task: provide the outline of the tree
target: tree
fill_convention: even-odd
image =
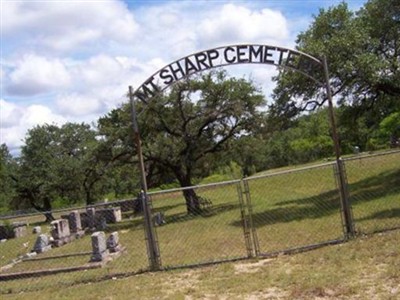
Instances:
[[[330,74],[330,83],[339,105],[350,112],[343,115],[352,115],[353,124],[348,124],[349,128],[354,127],[360,117],[365,119],[367,128],[377,129],[381,120],[386,116],[400,109],[400,105],[398,99],[400,95],[400,64],[399,60],[400,52],[400,3],[396,0],[370,0],[358,12],[354,13],[349,10],[345,2],[326,10],[321,9],[308,29],[298,35],[296,48],[317,57],[327,56]],[[311,101],[317,107],[323,105],[327,99],[324,89],[317,85],[308,78],[294,72],[283,72],[275,78],[277,86],[274,92],[274,103],[271,107],[275,115],[291,119],[302,111],[312,108],[307,103]],[[349,123],[344,120],[344,124]]]
[[[265,140],[261,139],[263,138],[253,134],[251,135],[245,135],[233,140],[232,146],[230,148],[228,159],[231,159],[237,163],[241,168],[241,175],[245,177],[253,175],[255,172],[263,170],[265,167],[265,161],[266,159],[263,153],[265,148]]]
[[[15,171],[15,161],[10,153],[6,144],[1,144],[0,147],[0,211],[8,211],[10,203],[15,194],[15,188],[12,179],[12,177]]]
[[[54,125],[45,125],[43,126],[38,126],[28,131],[25,143],[21,150],[21,156],[19,160],[19,165],[18,172],[14,178],[17,188],[17,195],[13,202],[13,208],[20,208],[29,206],[44,213],[47,221],[55,220],[51,213],[52,206],[51,203],[56,196],[55,191],[55,183],[57,180],[57,176],[54,163],[57,159],[55,148],[57,147],[56,141],[58,140],[58,128]]]
[[[14,202],[14,207],[20,207],[27,204],[39,211],[44,212],[47,221],[51,221],[53,217],[51,213],[54,201],[58,200],[63,205],[77,203],[84,201],[89,205],[104,193],[101,189],[102,185],[98,183],[102,178],[103,173],[95,154],[97,147],[96,132],[86,124],[67,123],[61,127],[47,124],[34,127],[28,131],[19,161],[18,174],[14,177],[17,187],[18,194]]]
[[[399,147],[400,145],[400,112],[396,112],[391,114],[381,121],[378,132],[382,143],[385,144],[389,143],[391,147]]]
[[[231,140],[239,135],[251,133],[261,113],[257,110],[264,104],[264,98],[251,82],[242,79],[228,78],[226,72],[220,71],[201,75],[195,78],[180,82],[173,86],[169,94],[158,95],[154,97],[146,104],[138,103],[139,116],[138,120],[143,142],[143,154],[149,169],[157,169],[158,173],[163,172],[164,176],[173,175],[182,187],[192,187],[194,178],[204,176],[214,163],[210,159],[213,154],[226,150]],[[128,130],[130,107],[126,105],[121,108],[112,112],[107,116],[99,120],[99,129],[102,134],[107,134],[111,140],[121,133],[121,123],[126,128],[125,135],[131,137],[133,133]],[[199,213],[201,209],[198,197],[193,189],[185,189],[183,192],[185,199],[188,213],[195,214]],[[120,142],[126,142],[126,136],[120,136]],[[127,148],[132,147],[132,141],[127,141]],[[114,129],[115,135],[109,130],[111,124]]]
[[[321,109],[313,113],[300,117],[298,121],[298,126],[297,126],[288,130],[294,133],[291,141],[288,143],[291,149],[292,157],[290,161],[293,163],[303,163],[316,160],[321,158],[328,157],[333,155],[333,142],[330,136],[330,127],[327,109]]]

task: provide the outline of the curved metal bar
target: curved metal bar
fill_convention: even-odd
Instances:
[[[191,54],[174,61],[160,69],[151,76],[140,86],[133,93],[134,97],[139,99],[146,104],[152,96],[153,97],[175,83],[192,75],[207,70],[230,65],[249,64],[262,64],[273,65],[278,67],[295,71],[300,73],[315,81],[319,85],[324,86],[324,82],[323,78],[324,70],[323,62],[315,57],[303,52],[287,48],[275,46],[258,44],[242,44],[238,45],[230,45],[209,49]],[[314,75],[317,71],[322,79],[322,81]]]

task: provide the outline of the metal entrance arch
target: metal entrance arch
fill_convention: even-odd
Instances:
[[[147,186],[139,131],[135,106],[135,99],[147,104],[156,95],[160,93],[175,83],[194,74],[215,68],[232,65],[245,64],[262,64],[275,66],[300,73],[314,81],[319,86],[325,88],[329,107],[329,115],[338,173],[338,182],[345,230],[345,234],[349,237],[354,236],[354,230],[351,209],[349,202],[344,168],[340,156],[340,149],[334,114],[332,96],[329,80],[329,73],[325,55],[320,59],[303,52],[278,46],[255,44],[242,44],[217,47],[194,53],[179,59],[165,66],[156,72],[134,91],[129,85],[129,95],[132,111],[132,123],[139,159],[141,172],[142,196],[146,226],[146,236],[150,267],[154,270],[160,269],[161,266],[157,241],[151,218],[151,210],[147,200]]]

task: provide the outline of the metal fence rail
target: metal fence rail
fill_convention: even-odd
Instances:
[[[306,167],[289,169],[234,181],[149,193],[144,202],[139,199],[128,199],[85,207],[77,207],[55,211],[51,214],[57,221],[51,225],[44,222],[43,214],[35,213],[1,216],[0,221],[0,294],[42,289],[52,285],[69,285],[138,273],[155,269],[166,269],[273,255],[311,249],[373,232],[400,228],[400,150],[370,155],[361,155],[343,159],[339,168],[337,161]],[[149,220],[154,227],[153,248],[149,247],[149,242],[143,211],[143,203],[152,211]],[[187,214],[187,201],[198,200],[201,210],[196,214]],[[157,252],[155,262],[148,256],[151,249]],[[337,184],[339,174],[345,185],[345,191]],[[343,207],[343,196],[348,204],[348,208]]]

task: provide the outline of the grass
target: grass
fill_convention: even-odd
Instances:
[[[394,231],[364,237],[345,243],[295,255],[262,260],[250,260],[233,263],[227,263],[192,269],[183,269],[165,272],[149,273],[123,278],[115,278],[107,281],[86,283],[71,286],[69,281],[57,282],[43,290],[13,294],[3,294],[2,299],[154,299],[342,299],[397,299],[400,295],[400,288],[398,284],[400,277],[400,252],[398,248],[400,241],[400,231]],[[46,276],[43,280],[49,280]]]
[[[170,267],[248,257],[243,230],[241,214],[249,215],[248,207],[241,205],[239,193],[245,203],[251,200],[253,215],[253,224],[257,234],[261,254],[343,238],[339,197],[336,186],[333,167],[329,165],[305,170],[298,168],[289,174],[275,175],[269,173],[264,177],[248,179],[251,199],[247,198],[243,184],[234,182],[228,184],[195,188],[197,194],[213,201],[213,206],[198,216],[187,216],[184,196],[179,192],[167,192],[152,195],[154,212],[163,211],[167,224],[156,228],[163,267]],[[144,297],[153,297],[158,292],[172,299],[182,298],[185,293],[195,298],[204,296],[199,286],[210,292],[211,299],[220,293],[235,298],[234,294],[259,296],[275,292],[284,297],[314,297],[332,294],[349,296],[359,285],[345,285],[342,290],[334,288],[336,284],[329,285],[326,278],[329,272],[322,265],[326,264],[338,264],[329,275],[334,282],[342,280],[342,274],[356,268],[355,264],[348,270],[344,264],[342,247],[350,247],[348,255],[358,255],[352,247],[362,247],[363,239],[340,246],[334,246],[312,252],[270,261],[265,266],[257,261],[240,263],[246,268],[261,270],[261,280],[251,271],[238,272],[238,264],[228,264],[188,271],[175,271],[145,274],[132,277],[133,282],[141,288],[147,279],[154,278],[150,286],[161,285],[153,290],[143,289]],[[377,231],[400,226],[400,152],[391,154],[346,161],[349,189],[357,231],[360,236]],[[128,215],[121,223],[110,225],[106,232],[119,231],[121,243],[128,251],[102,269],[2,282],[0,286],[0,294],[27,292],[31,295],[36,290],[52,291],[52,285],[56,289],[86,283],[95,282],[105,277],[109,278],[146,269],[148,265],[142,218],[137,216]],[[91,255],[68,258],[23,262],[4,272],[12,272],[81,265],[89,261]],[[29,236],[0,243],[0,266],[3,266],[16,256],[27,252],[23,245],[28,242],[30,251],[33,246],[36,236]],[[71,243],[39,255],[40,258],[91,251],[90,235]],[[171,274],[177,286],[187,277],[190,284],[185,289],[177,288],[176,294],[171,286],[165,283]],[[301,262],[297,257],[301,257],[316,274],[302,281],[305,271]],[[117,284],[114,288],[119,300],[119,284],[123,285],[125,279],[115,281],[102,281],[102,287]],[[39,224],[38,216],[25,219],[32,226]],[[338,249],[331,259],[324,254],[327,249]],[[208,280],[208,269],[216,272],[213,282]],[[369,245],[372,255],[381,254],[373,245]],[[218,290],[223,278],[227,285],[226,290]],[[142,289],[129,290],[136,295],[141,295]],[[270,287],[266,290],[259,281],[266,281]],[[388,270],[398,276],[397,272],[388,263]],[[268,270],[271,264],[277,268],[274,272]],[[399,239],[399,233],[391,233],[395,238]],[[360,264],[368,264],[362,256]],[[83,287],[88,290],[97,283]],[[365,241],[375,241],[375,236]],[[290,271],[285,267],[291,263]],[[167,287],[172,289],[167,295]],[[44,225],[44,231],[50,230]],[[352,271],[352,275],[359,276]]]

